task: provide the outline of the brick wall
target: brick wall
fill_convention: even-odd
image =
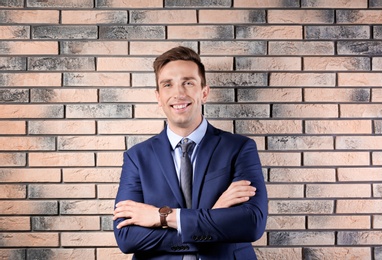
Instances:
[[[164,115],[158,108],[154,97],[155,82],[152,66],[153,59],[165,50],[181,44],[196,49],[206,65],[208,81],[212,88],[210,101],[204,108],[205,115],[215,126],[252,137],[258,144],[270,198],[267,230],[262,239],[253,243],[260,259],[354,259],[382,259],[382,0],[271,0],[267,1],[247,0],[192,1],[182,0],[50,0],[0,0],[0,259],[127,259],[117,249],[112,230],[111,213],[118,183],[123,150],[159,132],[164,127]]]

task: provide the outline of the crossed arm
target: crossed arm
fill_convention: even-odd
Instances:
[[[113,215],[113,220],[120,218],[127,218],[116,226],[119,229],[125,226],[133,225],[151,228],[156,227],[160,227],[160,224],[158,212],[159,208],[151,205],[133,201],[131,200],[125,200],[117,203]],[[218,199],[212,209],[224,208],[228,208],[235,205],[243,203],[247,201],[256,194],[256,188],[251,185],[250,181],[244,180],[233,182],[223,194]],[[177,214],[173,211],[167,218],[168,226],[177,230]]]

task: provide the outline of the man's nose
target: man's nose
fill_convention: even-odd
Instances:
[[[183,84],[176,84],[175,89],[175,93],[177,98],[182,98],[184,97],[186,92],[185,89],[185,88]]]

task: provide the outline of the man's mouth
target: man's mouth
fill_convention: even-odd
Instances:
[[[188,103],[184,103],[186,104],[180,104],[172,105],[173,108],[177,110],[185,109],[188,105],[191,105]]]

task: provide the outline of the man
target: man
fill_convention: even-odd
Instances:
[[[255,142],[247,137],[233,134],[215,128],[202,116],[202,106],[206,101],[210,90],[206,83],[204,67],[198,55],[191,49],[182,46],[171,49],[158,57],[154,63],[157,87],[155,92],[158,103],[167,117],[167,127],[158,135],[136,145],[124,153],[124,160],[114,213],[114,231],[119,248],[125,253],[134,253],[134,259],[257,259],[250,242],[261,238],[265,228],[267,215],[267,195]],[[181,148],[191,142],[187,151]],[[183,187],[192,184],[192,189]]]

